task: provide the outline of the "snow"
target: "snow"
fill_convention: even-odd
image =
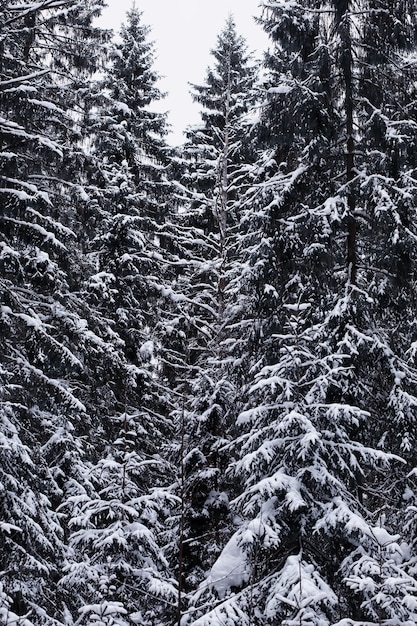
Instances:
[[[44,135],[33,134],[28,132],[21,126],[4,118],[0,117],[0,126],[2,133],[9,134],[22,139],[32,141],[49,148],[53,152],[62,158],[63,154],[62,149],[58,143],[53,141]]]
[[[250,626],[251,624],[245,611],[239,608],[239,596],[227,599],[213,609],[209,610],[201,617],[191,622],[191,626]],[[181,626],[185,626],[190,623],[188,617],[187,613],[181,623]],[[188,612],[192,614],[192,610]]]
[[[84,202],[88,202],[90,201],[90,197],[83,186],[79,185],[77,185],[76,188],[77,193],[80,199],[84,201]]]
[[[20,255],[19,254],[19,253],[3,242],[0,242],[0,258],[5,258],[10,257],[18,259]]]
[[[288,310],[294,312],[304,311],[309,309],[310,307],[311,309],[311,303],[299,303],[291,304],[287,303],[289,304],[284,304],[283,307]]]
[[[48,231],[42,226],[37,223],[19,220],[8,217],[3,217],[3,220],[14,224],[20,226],[22,226],[33,231],[33,233],[37,233],[38,235],[42,236],[45,242],[49,242],[55,247],[62,250],[66,251],[68,249],[66,247],[52,232]],[[4,189],[0,189],[0,193],[3,192],[10,192],[18,196],[22,200],[28,200],[33,199],[22,191],[16,190]]]
[[[397,542],[401,537],[399,534],[391,535],[385,528],[377,526],[373,526],[370,530],[372,536],[375,540],[381,547],[385,547]]]
[[[132,109],[125,103],[124,102],[116,101],[115,103],[114,101],[114,105],[118,111],[120,111],[125,114],[128,115],[132,115]]]
[[[291,93],[292,87],[291,85],[290,85],[283,84],[278,86],[269,88],[268,91],[269,94],[274,94],[274,95]]]
[[[79,611],[81,614],[92,613],[102,617],[110,615],[118,614],[127,615],[127,611],[120,602],[112,602],[104,601],[99,604],[91,604],[80,608]]]
[[[295,0],[262,0],[261,5],[266,8],[271,8],[290,11],[296,9],[300,4]]]
[[[0,522],[0,529],[6,533],[10,534],[12,532],[22,532],[22,531],[18,526],[8,523],[4,522]]]
[[[324,506],[324,516],[315,524],[315,530],[322,530],[326,533],[329,528],[335,528],[341,525],[349,534],[358,532],[360,535],[371,536],[371,530],[368,524],[360,514],[351,510],[343,500],[341,497],[335,497],[332,501]]]
[[[6,607],[0,607],[0,619],[1,623],[5,626],[34,626],[33,622],[29,621],[26,617],[17,615],[11,611]]]
[[[213,585],[220,598],[224,598],[228,592],[233,587],[240,587],[243,583],[248,581],[250,574],[247,562],[247,556],[245,552],[239,544],[239,537],[236,533],[228,542],[224,548],[221,554],[211,569],[208,579],[201,584],[205,585]]]
[[[32,104],[34,104],[42,107],[51,111],[63,112],[62,111],[62,109],[58,108],[55,104],[49,101],[44,101],[31,98],[27,100]]]
[[[274,619],[283,614],[283,607],[290,607],[294,619],[285,621],[286,625],[304,623],[303,616],[308,624],[310,609],[316,617],[321,604],[337,605],[337,598],[330,586],[323,580],[314,565],[306,563],[300,554],[288,557],[283,568],[274,576],[275,580],[271,587],[270,595],[267,601],[265,612],[267,618]],[[326,624],[327,622],[315,622],[315,624],[321,623]]]
[[[19,76],[15,78],[0,82],[0,87],[3,91],[7,87],[16,84],[28,82],[45,75],[46,74],[50,73],[50,69],[44,69],[39,71],[30,73],[25,75]],[[13,4],[13,9],[16,10],[20,7]],[[22,5],[21,9],[27,10],[27,6]]]
[[[0,193],[2,193],[12,195],[19,199],[20,201],[24,202],[34,199],[30,195],[25,192],[25,191],[12,188],[3,187],[1,188],[0,189]]]
[[[328,626],[347,612],[371,616],[372,602],[388,610],[417,611],[415,575],[415,424],[417,411],[413,304],[416,228],[415,158],[402,153],[397,166],[407,172],[407,183],[365,173],[388,170],[389,154],[372,152],[367,101],[359,105],[356,132],[367,140],[355,152],[362,167],[354,181],[345,182],[343,105],[311,126],[292,106],[294,129],[278,127],[286,113],[272,102],[293,89],[285,80],[267,91],[265,105],[274,104],[274,120],[263,105],[254,110],[270,148],[247,164],[246,155],[264,150],[246,131],[251,112],[243,122],[246,143],[229,188],[232,196],[225,234],[220,235],[214,212],[215,194],[185,194],[173,224],[168,221],[177,208],[166,193],[168,208],[154,204],[145,162],[155,164],[142,138],[133,170],[120,153],[113,159],[91,146],[79,125],[90,110],[68,102],[69,117],[63,118],[57,104],[66,105],[61,85],[34,75],[12,78],[6,104],[17,96],[36,107],[33,121],[25,108],[25,128],[2,118],[3,164],[19,178],[3,178],[5,238],[0,251],[9,272],[2,280],[0,385],[1,393],[0,465],[4,520],[0,523],[9,590],[27,585],[32,620],[52,625],[46,610],[67,624],[161,624],[172,619],[181,566],[187,587],[183,594],[184,623],[202,626],[248,626],[252,623]],[[353,184],[357,193],[358,286],[346,285],[346,242],[347,195]],[[105,124],[127,132],[133,119],[157,127],[123,102],[120,89],[109,104]],[[53,0],[47,16],[48,36],[54,41],[54,9],[62,10],[57,31],[70,41],[68,4],[79,16],[93,8],[85,3]],[[264,6],[292,12],[294,31],[330,18],[293,1],[269,1]],[[312,50],[293,95],[317,88],[314,72],[321,56]],[[217,177],[228,159],[211,145],[200,172]],[[3,599],[0,582],[0,622],[29,625],[29,619],[3,610],[17,599]],[[38,610],[30,599],[49,595],[68,603],[68,614],[50,604]],[[195,135],[193,158],[199,161],[205,139],[205,125]],[[65,140],[65,162],[45,159],[44,145],[59,153]],[[393,142],[405,141],[402,123],[386,132]],[[176,554],[181,541],[196,552],[179,563]],[[285,60],[271,54],[271,64],[278,59],[279,71],[262,84],[277,84]],[[327,42],[330,64],[339,62],[333,34]],[[344,100],[336,68],[331,73],[339,104]],[[84,74],[76,95],[90,94],[90,79]],[[96,108],[93,133],[100,127],[100,96],[90,103]],[[79,173],[70,168],[73,142],[77,142]],[[186,209],[191,199],[205,206],[190,218]],[[217,277],[225,277],[224,310],[217,289]],[[396,108],[395,90],[378,112]],[[56,280],[51,288],[43,278],[41,264]],[[408,623],[400,616],[382,621],[388,626]],[[63,170],[74,175],[71,183],[57,180]],[[42,94],[56,92],[63,96],[49,103]],[[391,452],[404,448],[404,466]],[[208,508],[218,506],[219,518],[209,519]],[[178,155],[176,167],[187,177],[186,166]],[[240,150],[238,135],[230,137],[232,149]],[[340,595],[340,605],[333,611],[336,599],[329,580]],[[319,28],[311,45],[324,43]],[[36,80],[38,88],[19,84],[22,80]],[[34,38],[47,26],[38,19]],[[343,626],[367,623],[342,619]],[[50,59],[40,51],[39,67]],[[396,112],[405,118],[411,105]],[[311,110],[298,103],[304,117]],[[388,524],[379,512],[386,506]],[[165,251],[164,234],[172,238]],[[197,222],[188,238],[190,220]]]
[[[263,410],[257,406],[256,408],[243,411],[239,414],[237,421],[237,425],[243,425],[248,424],[255,421],[263,414]]]

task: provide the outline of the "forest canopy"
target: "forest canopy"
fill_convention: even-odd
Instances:
[[[256,61],[230,16],[214,43],[204,82],[191,86],[191,96],[201,109],[199,123],[188,127],[181,147],[168,145],[168,120],[154,105],[163,98],[154,66],[155,48],[139,7],[131,8],[117,36],[97,25],[105,0],[4,0],[0,7],[0,623],[5,626],[413,626],[417,621],[417,144],[417,2],[410,0],[262,0],[257,20],[269,37],[269,49]]]

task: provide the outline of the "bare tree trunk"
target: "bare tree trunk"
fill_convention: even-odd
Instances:
[[[225,304],[225,296],[224,292],[226,284],[224,273],[227,257],[227,225],[228,193],[229,177],[228,172],[230,141],[230,127],[231,85],[231,52],[229,49],[228,68],[227,89],[225,101],[225,118],[223,146],[219,164],[219,191],[217,195],[218,199],[216,210],[219,230],[220,244],[221,264],[219,269],[218,288],[218,315],[220,324],[223,319]]]
[[[342,49],[340,57],[345,90],[346,137],[346,178],[348,186],[347,207],[348,205],[347,232],[347,255],[348,279],[351,284],[355,284],[357,276],[357,253],[356,249],[357,229],[357,223],[354,215],[356,206],[356,198],[351,184],[355,177],[355,164],[354,115],[353,60],[351,29],[351,22],[348,13],[348,8],[349,2],[346,2],[345,12],[340,18],[338,30],[340,36]]]

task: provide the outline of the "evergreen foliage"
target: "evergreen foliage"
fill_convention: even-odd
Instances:
[[[185,172],[180,181],[186,204],[179,217],[185,231],[183,253],[189,264],[176,281],[175,290],[183,296],[182,310],[188,322],[185,330],[184,377],[178,389],[184,398],[184,407],[178,414],[177,420],[181,441],[177,454],[180,459],[182,479],[179,491],[181,500],[180,585],[190,598],[198,585],[204,578],[229,536],[231,523],[229,501],[232,485],[223,479],[228,460],[223,450],[230,438],[232,408],[236,400],[237,391],[227,365],[228,276],[238,222],[236,207],[239,182],[250,162],[251,150],[246,141],[247,116],[253,99],[254,67],[246,50],[246,42],[237,34],[234,22],[230,16],[217,40],[217,46],[212,50],[213,66],[208,69],[205,84],[193,86],[193,99],[202,105],[201,124],[187,129],[187,140],[183,148]]]
[[[1,187],[1,328],[2,516],[2,614],[8,625],[27,616],[35,625],[61,623],[63,608],[57,584],[65,559],[65,533],[57,510],[67,487],[81,478],[84,483],[81,438],[89,430],[82,424],[88,411],[84,402],[92,395],[87,374],[95,344],[104,340],[87,328],[86,311],[76,292],[80,289],[80,269],[89,265],[75,244],[80,229],[78,212],[85,204],[80,168],[82,163],[77,115],[81,85],[98,66],[101,43],[106,39],[106,34],[92,26],[92,18],[100,13],[100,2],[79,3],[70,0],[60,3],[3,3],[1,11]]]
[[[164,330],[160,317],[165,308],[163,298],[168,271],[164,261],[169,255],[163,235],[167,215],[174,210],[171,187],[168,175],[172,152],[165,143],[166,126],[165,115],[152,112],[150,106],[162,96],[155,85],[158,76],[152,69],[153,55],[152,46],[147,40],[149,29],[142,24],[140,12],[132,8],[120,33],[120,41],[109,48],[109,61],[102,82],[96,85],[88,115],[88,128],[91,139],[91,181],[100,215],[90,246],[98,270],[86,280],[86,300],[102,318],[107,320],[117,342],[117,355],[124,367],[125,380],[114,380],[114,402],[105,401],[102,413],[102,440],[97,447],[90,475],[95,491],[72,511],[69,518],[71,559],[63,584],[69,589],[76,588],[78,596],[78,611],[82,611],[84,625],[100,618],[105,624],[162,623],[165,609],[175,601],[174,589],[160,540],[164,522],[173,501],[164,488],[170,481],[170,468],[160,451],[173,431],[166,418],[171,406],[170,390],[166,387],[161,352]]]
[[[415,421],[416,380],[407,351],[413,341],[412,323],[401,335],[405,343],[391,332],[399,329],[395,303],[401,291],[404,304],[413,301],[414,263],[408,255],[402,287],[396,277],[391,284],[376,249],[391,263],[412,232],[406,210],[399,215],[394,207],[415,195],[404,178],[414,168],[411,154],[393,176],[391,164],[373,130],[373,116],[385,110],[386,129],[402,114],[394,110],[390,95],[381,101],[387,73],[374,61],[366,32],[371,26],[383,32],[384,10],[370,11],[361,3],[264,3],[263,23],[276,48],[266,57],[269,69],[259,129],[259,158],[246,179],[251,182],[241,197],[242,213],[240,245],[233,282],[241,288],[239,302],[244,315],[235,330],[241,359],[245,364],[242,389],[245,406],[237,421],[241,433],[232,445],[230,475],[242,484],[242,492],[232,502],[232,510],[242,519],[206,581],[208,589],[201,597],[218,606],[194,622],[198,624],[237,623],[327,624],[342,623],[413,623],[415,590],[407,560],[412,542],[402,530],[401,496],[407,490],[408,426]],[[387,67],[399,67],[410,52],[415,31],[406,6],[395,14],[400,35],[388,51]],[[379,81],[379,104],[369,108],[372,92],[364,86],[368,76]],[[298,557],[298,575],[289,574],[289,565]],[[398,238],[393,247],[382,234],[385,230]],[[380,511],[390,511],[381,524]],[[392,543],[396,554],[394,561],[388,546]],[[381,281],[386,279],[386,302]],[[387,200],[392,193],[398,194],[396,201]],[[377,543],[384,534],[387,545]],[[400,124],[414,124],[409,118]]]
[[[175,150],[166,144],[167,117],[153,110],[161,96],[154,67],[154,48],[139,10],[131,8],[117,40],[93,24],[103,8],[102,0],[4,1],[0,8],[0,620],[6,626],[186,626],[411,626],[417,622],[416,467],[417,374],[416,279],[416,87],[417,3],[413,0],[263,0],[260,21],[272,45],[261,64],[253,63],[231,17],[218,37],[204,84],[192,86],[192,98],[202,106],[201,124],[187,129],[185,145]]]
[[[110,51],[109,65],[90,115],[91,131],[93,135],[93,152],[101,181],[101,225],[96,232],[94,246],[98,253],[99,272],[91,278],[90,285],[93,301],[103,300],[103,308],[113,307],[116,325],[122,332],[128,357],[134,363],[141,363],[140,352],[141,346],[154,338],[149,335],[149,329],[156,326],[163,269],[162,262],[164,238],[163,227],[168,214],[173,211],[172,191],[168,176],[172,150],[166,144],[164,138],[167,132],[166,115],[151,111],[151,105],[163,96],[155,85],[158,76],[152,69],[153,47],[147,40],[149,29],[143,25],[140,12],[133,8],[127,15],[127,21],[120,32],[120,42],[113,45]]]

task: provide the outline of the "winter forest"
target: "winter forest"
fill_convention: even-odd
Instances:
[[[182,147],[167,144],[168,118],[153,107],[162,98],[154,65],[155,43],[138,7],[130,9],[118,36],[96,25],[105,0],[0,0],[0,625],[8,626],[416,626],[417,615],[417,0],[262,0],[256,20],[269,36],[268,51],[255,60],[230,16],[214,43],[204,84],[191,86],[191,96],[201,107],[201,122],[187,129]]]

